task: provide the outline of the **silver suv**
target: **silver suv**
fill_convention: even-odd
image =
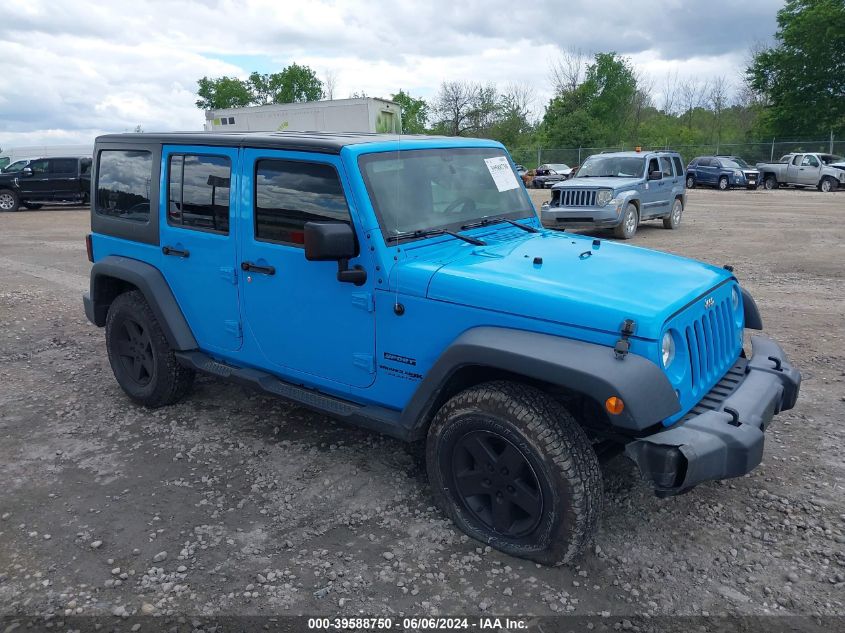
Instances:
[[[612,228],[619,239],[629,239],[633,237],[640,222],[645,220],[662,219],[665,228],[676,229],[680,224],[686,200],[685,179],[686,174],[680,155],[673,151],[658,151],[650,152],[629,151],[593,155],[586,160],[573,178],[553,185],[551,200],[543,205],[541,212],[542,223],[549,228],[566,228],[589,227]]]

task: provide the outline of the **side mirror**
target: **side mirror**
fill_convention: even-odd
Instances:
[[[658,170],[657,170],[650,172],[648,178],[650,180],[661,180],[662,178],[662,172]]]
[[[340,222],[307,222],[304,226],[304,234],[305,256],[308,261],[338,261],[337,279],[341,282],[354,284],[359,286],[365,284],[367,277],[366,271],[360,266],[349,268],[349,260],[359,254],[353,228],[348,224]]]
[[[33,174],[32,169],[28,167],[26,167],[22,169],[21,173],[23,177],[31,177]]]

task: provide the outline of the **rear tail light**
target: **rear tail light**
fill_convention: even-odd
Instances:
[[[94,263],[93,251],[92,236],[91,234],[87,234],[85,238],[87,255],[89,262]]]

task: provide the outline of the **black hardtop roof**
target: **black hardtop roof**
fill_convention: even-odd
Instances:
[[[396,135],[376,133],[330,132],[302,132],[286,131],[282,132],[193,132],[141,133],[126,133],[102,135],[96,138],[96,144],[190,144],[194,145],[268,147],[291,150],[303,150],[338,154],[344,146],[371,143],[407,141],[412,140],[441,139],[445,138],[419,135]]]

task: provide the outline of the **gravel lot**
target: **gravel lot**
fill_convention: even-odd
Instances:
[[[605,514],[593,547],[576,565],[549,569],[505,556],[468,540],[433,508],[425,474],[415,451],[393,440],[345,426],[298,407],[207,378],[199,378],[192,396],[177,406],[152,412],[133,406],[117,387],[106,359],[103,332],[85,321],[80,296],[89,281],[83,238],[88,229],[88,211],[73,208],[0,214],[0,571],[0,614],[112,615],[145,614],[453,614],[602,615],[616,620],[637,615],[778,614],[845,615],[845,300],[845,195],[798,191],[724,192],[693,190],[680,231],[666,231],[658,224],[643,225],[633,243],[732,266],[759,303],[767,331],[776,337],[805,376],[798,407],[778,417],[768,433],[764,464],[748,477],[700,486],[688,495],[664,500],[655,498],[623,456],[605,464]],[[532,191],[538,204],[549,193]]]

